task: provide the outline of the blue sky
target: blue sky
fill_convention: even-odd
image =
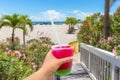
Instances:
[[[6,14],[10,14],[10,15],[15,13],[28,15],[33,21],[47,21],[51,19],[58,20],[56,21],[61,21],[65,20],[66,16],[70,16],[78,18],[83,20],[85,17],[97,12],[105,13],[104,12],[104,1],[106,0],[0,0],[0,15]],[[116,9],[120,4],[120,1],[117,2],[113,5],[112,6],[110,10],[110,13],[114,13]]]

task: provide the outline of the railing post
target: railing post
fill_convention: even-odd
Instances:
[[[80,62],[82,62],[82,48],[80,46]]]
[[[119,80],[120,80],[120,68],[119,70]]]
[[[81,61],[83,65],[85,65],[86,70],[90,72],[88,73],[98,80],[120,80],[120,62],[119,64],[120,60],[120,56],[119,58],[116,58],[116,57],[113,53],[97,48],[90,45],[87,45],[82,43],[80,49],[81,47],[80,53],[81,51]]]
[[[90,66],[91,62],[90,64],[91,60],[90,57],[90,53],[89,51],[89,55],[88,59],[89,57],[88,62],[89,60],[88,65],[89,70],[90,70]]]
[[[111,79],[114,80],[115,72],[115,65],[112,65],[111,68],[112,68],[111,71]]]

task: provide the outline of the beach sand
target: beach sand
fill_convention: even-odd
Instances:
[[[32,26],[34,27],[33,31],[30,31],[28,27],[28,34],[26,36],[26,41],[32,39],[39,39],[39,37],[49,37],[53,43],[54,42],[56,45],[58,42],[56,38],[55,34],[53,30],[54,30],[52,26],[53,25],[36,25]],[[76,35],[78,31],[78,29],[76,29],[77,31],[73,34],[67,34],[68,27],[69,26],[64,24],[62,25],[54,25],[55,28],[57,33],[55,33],[59,35],[60,42],[63,44],[67,44],[72,41],[75,41],[76,39]],[[0,30],[0,41],[6,40],[6,38],[11,37],[12,29],[13,28],[7,27],[2,27]],[[15,32],[15,37],[19,37],[19,38],[22,44],[23,42],[23,34],[21,29],[16,29]]]

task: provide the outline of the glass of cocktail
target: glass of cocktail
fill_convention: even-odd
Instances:
[[[55,45],[57,46],[52,46],[52,53],[55,57],[59,59],[67,57],[72,57],[74,52],[74,49],[71,47],[67,45]],[[65,63],[61,65],[58,69],[56,73],[58,75],[66,75],[70,73],[71,71],[72,65],[72,61]]]

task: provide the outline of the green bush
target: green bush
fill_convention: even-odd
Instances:
[[[26,62],[30,62],[36,64],[37,65],[36,70],[39,69],[44,59],[44,58],[50,49],[52,44],[50,41],[42,40],[43,41],[34,39],[29,41],[28,41],[25,48],[22,50],[21,49],[22,53],[25,53],[27,58]]]
[[[115,13],[112,17],[111,26],[111,30],[112,34],[115,33],[120,33],[120,15],[116,14]]]
[[[1,42],[0,45],[0,80],[21,80],[25,77],[29,75],[38,70],[41,66],[43,62],[44,58],[50,49],[52,44],[53,44],[52,42],[47,40],[48,39],[43,39],[39,40],[35,39],[30,40],[27,42],[25,47],[24,47],[18,43],[20,42],[18,41],[19,39],[16,40],[16,46],[15,44],[14,49],[11,47],[10,42],[8,39],[7,42]],[[21,52],[19,53],[23,56],[19,56],[15,54],[16,51]],[[15,49],[17,50],[14,50]]]
[[[8,54],[4,53],[6,52],[0,51],[0,80],[21,80],[25,77],[29,75],[35,71],[31,69],[31,64],[27,64],[27,66],[24,61],[25,60],[21,60],[19,59],[15,56]]]
[[[14,38],[15,42],[13,43],[11,42],[11,38],[12,37],[8,38],[7,37],[6,42],[1,42],[0,44],[0,48],[4,50],[7,48],[11,49],[12,50],[19,50],[21,46],[20,45],[20,39],[17,37]]]
[[[82,23],[80,27],[80,30],[77,35],[77,38],[79,42],[83,42],[87,44],[89,44],[95,46],[97,44],[101,37],[103,37],[103,22],[102,24],[103,16],[99,13],[95,13],[97,14],[93,14],[93,15],[86,18]]]
[[[110,37],[109,35],[108,39],[104,39],[103,32],[104,34],[103,29],[104,31],[103,22],[103,18],[104,18],[102,14],[101,16],[98,12],[97,14],[94,14],[86,18],[82,23],[80,27],[80,30],[77,35],[77,38],[80,43],[82,42],[96,47],[112,52],[116,54],[117,56],[120,55],[120,26],[119,28],[120,24],[119,22],[120,20],[120,15],[111,15],[110,18]]]
[[[87,44],[91,43],[89,42],[90,38],[91,30],[90,32],[90,27],[88,26],[81,26],[80,30],[77,35],[77,38],[79,42],[83,42]]]
[[[108,39],[107,40],[102,38],[98,43],[97,46],[98,47],[105,50],[112,52],[114,48],[119,46],[120,42],[120,36],[116,35],[114,36],[108,37]]]
[[[116,56],[120,56],[120,48],[119,46],[117,52]]]

